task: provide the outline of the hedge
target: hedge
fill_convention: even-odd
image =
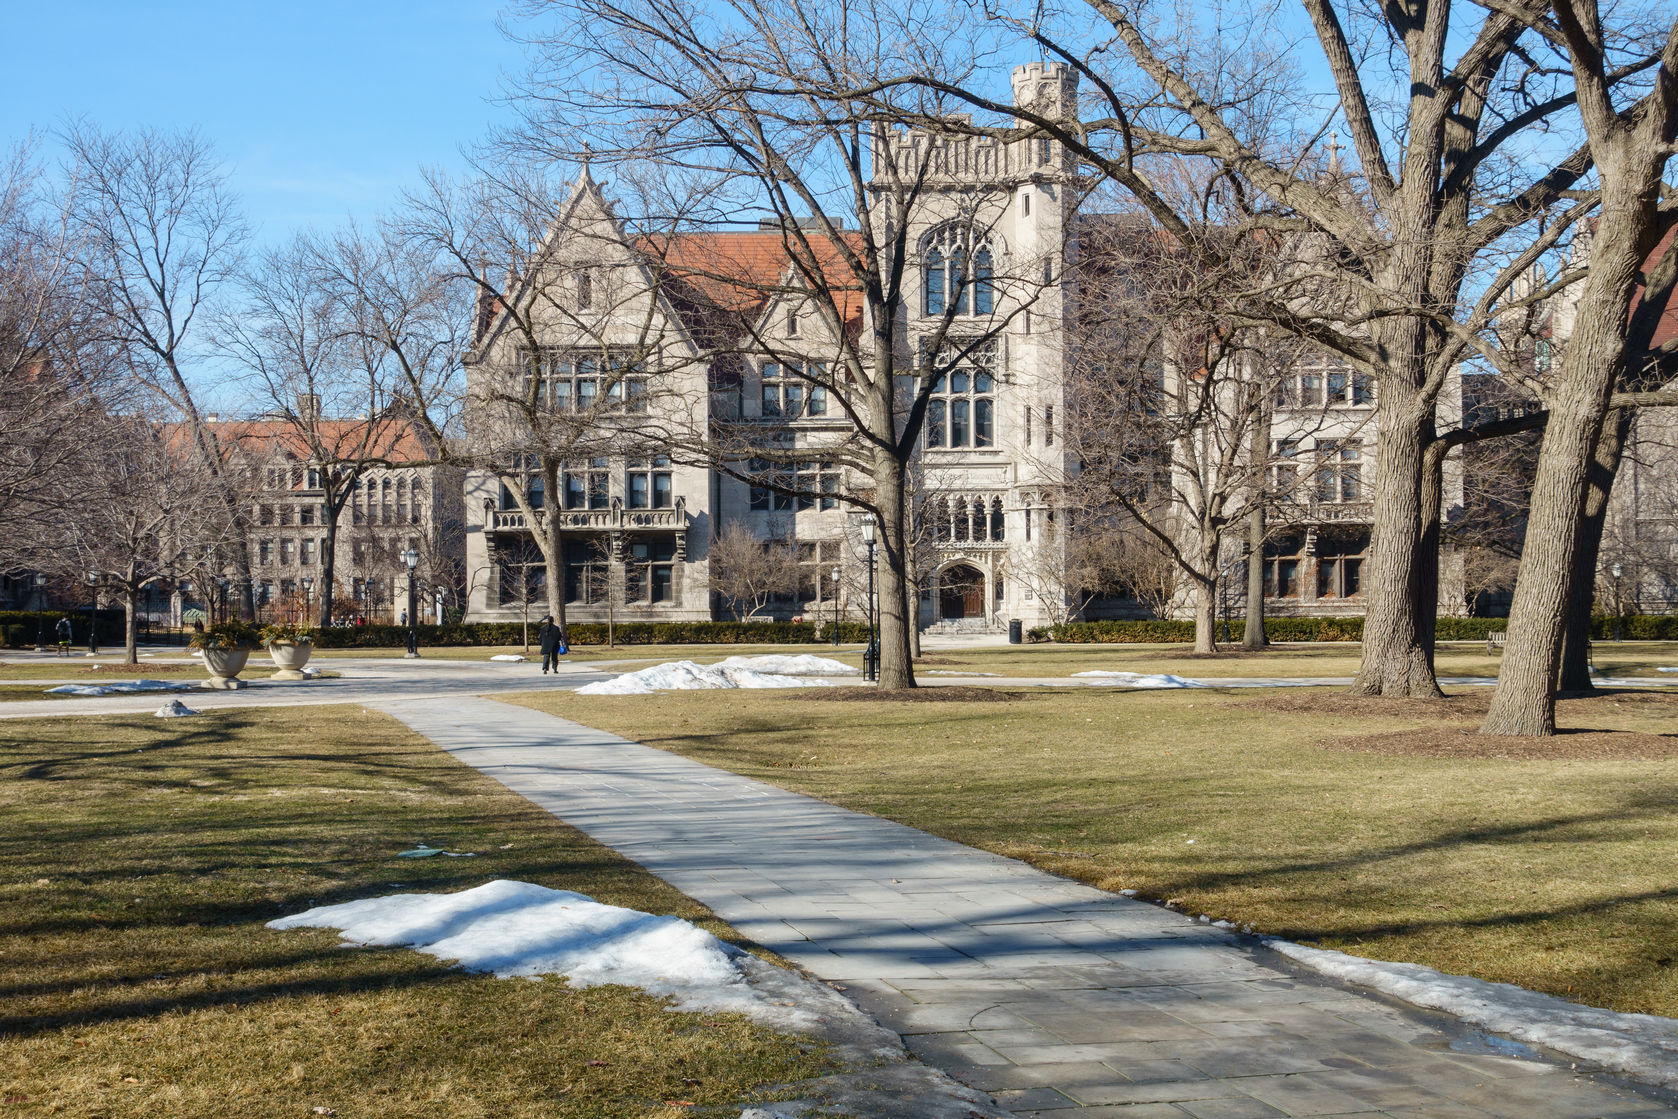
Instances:
[[[1194,638],[1194,622],[1183,620],[1158,620],[1078,622],[1051,627],[1052,640],[1065,643],[1187,643]],[[1273,641],[1298,642],[1356,642],[1362,640],[1363,617],[1273,617],[1264,619],[1267,637]],[[1508,618],[1444,617],[1436,619],[1436,641],[1484,641],[1489,633],[1508,629]],[[1630,615],[1623,619],[1623,634],[1627,639],[1650,640],[1678,640],[1678,615]],[[1611,638],[1614,628],[1613,616],[1594,615],[1591,634],[1596,640]],[[1238,638],[1245,621],[1238,617],[1231,620],[1231,628]],[[1217,632],[1223,633],[1221,620]]]
[[[37,615],[36,611],[0,610],[0,635],[4,635],[6,644],[12,647],[34,647],[37,630]],[[79,649],[86,646],[88,612],[85,607],[79,609],[59,607],[42,611],[39,616],[39,626],[42,639],[49,645],[56,643],[55,626],[60,617],[68,616],[72,622],[73,642]],[[97,611],[97,629],[100,645],[121,645],[126,638],[123,610],[106,608]]]

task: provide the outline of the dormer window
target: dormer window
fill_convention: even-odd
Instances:
[[[993,312],[995,301],[992,252],[990,244],[967,226],[952,224],[937,229],[926,241],[923,249],[924,313],[928,316],[941,316],[951,311],[956,315],[987,315]]]
[[[593,278],[590,270],[585,268],[575,271],[576,299],[576,305],[579,310],[587,310],[592,306],[593,284]]]
[[[799,319],[796,311],[789,311],[787,315],[786,328],[786,333],[788,337],[797,337],[799,334]]]

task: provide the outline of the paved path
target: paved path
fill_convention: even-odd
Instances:
[[[454,754],[705,903],[745,934],[846,990],[929,1062],[988,1092],[1019,1115],[1057,1119],[1257,1119],[1279,1116],[1379,1116],[1439,1119],[1627,1119],[1678,1114],[1604,1079],[1575,1075],[1562,1065],[1479,1052],[1448,1024],[1291,971],[1230,936],[1166,910],[1105,893],[884,820],[848,811],[525,708],[487,699],[371,701]]]

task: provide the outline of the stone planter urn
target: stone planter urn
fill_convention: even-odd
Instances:
[[[203,682],[200,687],[216,690],[234,690],[246,688],[247,682],[237,679],[238,673],[245,669],[251,650],[242,648],[206,648],[202,650],[204,664],[211,677]]]
[[[312,643],[272,642],[266,647],[277,670],[271,678],[277,680],[304,681],[308,677],[301,671],[312,655]]]

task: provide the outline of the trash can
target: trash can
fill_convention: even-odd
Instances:
[[[1021,644],[1023,640],[1023,628],[1021,620],[1016,618],[1009,621],[1008,626],[1008,640],[1009,644]]]

